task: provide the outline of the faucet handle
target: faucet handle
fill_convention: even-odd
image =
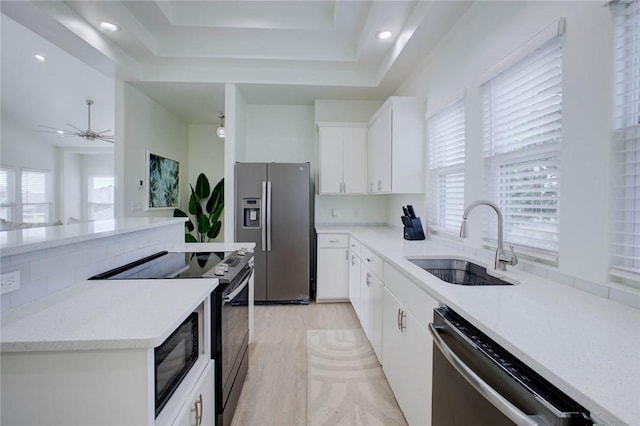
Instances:
[[[510,245],[511,255],[511,259],[510,264],[513,266],[517,265],[519,261],[515,251],[513,245]]]

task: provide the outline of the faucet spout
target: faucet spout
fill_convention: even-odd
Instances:
[[[511,245],[512,256],[508,256],[504,253],[503,228],[503,216],[499,207],[493,202],[486,200],[478,200],[471,203],[465,208],[460,229],[460,238],[467,238],[467,219],[470,212],[477,206],[484,205],[491,207],[497,213],[498,242],[498,246],[496,250],[495,261],[495,270],[506,271],[506,264],[515,265],[519,262]]]

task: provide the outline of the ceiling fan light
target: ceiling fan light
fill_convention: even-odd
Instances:
[[[46,61],[46,59],[44,55],[37,53],[39,54],[35,54],[34,57],[36,60],[37,61],[41,63]]]

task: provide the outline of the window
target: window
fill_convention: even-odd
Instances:
[[[114,216],[114,177],[97,177],[93,176],[89,177],[88,188],[88,219],[93,220],[103,220],[112,219]]]
[[[51,213],[52,186],[51,185],[51,173],[47,171],[42,171],[23,169],[21,172],[21,184],[22,222],[31,223],[42,223],[50,221]]]
[[[0,219],[12,221],[16,218],[15,209],[15,173],[14,169],[2,167],[0,170]]]
[[[458,232],[464,209],[464,171],[465,149],[465,119],[464,98],[459,100],[428,118],[429,162],[429,222],[432,227],[453,232]]]
[[[556,264],[559,241],[559,219],[560,169],[559,160],[562,132],[562,37],[553,37],[539,48],[490,80],[483,85],[483,135],[484,145],[486,196],[501,207],[504,217],[504,240],[526,251],[531,248],[531,254]],[[486,225],[486,238],[495,239],[496,233],[495,215],[490,215]]]
[[[630,272],[631,278],[637,280],[640,273],[640,5],[636,2],[620,2],[614,5],[616,9],[615,66],[615,108],[613,141],[614,147],[613,168],[614,174],[612,241],[612,273],[623,278]]]

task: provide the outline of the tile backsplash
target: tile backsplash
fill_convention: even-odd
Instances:
[[[1,308],[3,312],[61,290],[81,282],[94,275],[138,259],[162,250],[167,250],[183,241],[184,226],[180,223],[148,229],[77,243],[8,256],[0,257],[0,268],[3,273],[20,270],[21,289],[0,296]]]

